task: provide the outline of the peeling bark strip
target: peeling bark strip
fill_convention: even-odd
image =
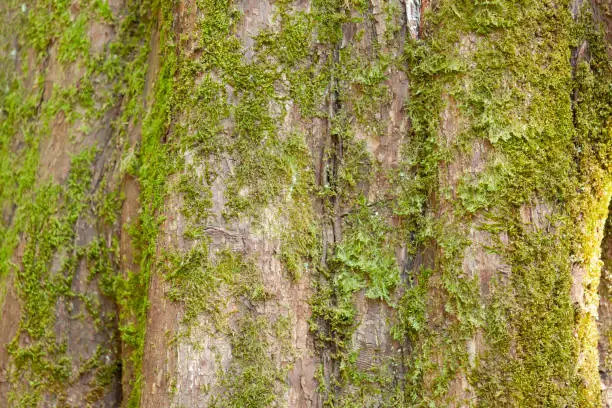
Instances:
[[[415,39],[418,39],[421,29],[421,14],[423,9],[422,0],[405,0],[406,10],[406,20],[407,20],[411,36]]]
[[[610,10],[605,1],[507,0],[481,2],[444,0],[266,0],[7,0],[0,3],[0,407],[581,407],[611,406],[609,271],[612,257],[609,208],[612,191],[612,84]]]

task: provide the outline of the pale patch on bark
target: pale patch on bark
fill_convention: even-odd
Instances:
[[[243,48],[243,56],[246,61],[252,61],[255,51],[254,48],[256,35],[263,29],[273,27],[274,23],[273,18],[274,14],[274,7],[270,2],[257,0],[242,0],[237,3],[236,8],[242,12],[242,17],[236,31],[236,35],[242,44]]]
[[[420,31],[421,18],[422,4],[422,0],[405,0],[406,4],[406,18],[411,36],[415,39],[419,37]]]

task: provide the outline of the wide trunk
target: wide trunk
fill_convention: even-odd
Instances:
[[[612,266],[612,221],[606,222],[612,190],[612,6],[607,0],[367,0],[2,0],[0,14],[0,407],[612,407],[612,315],[608,271]]]

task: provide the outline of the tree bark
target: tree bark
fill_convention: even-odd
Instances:
[[[612,407],[609,334],[612,327],[607,272],[612,258],[608,209],[612,192],[612,6],[604,0],[501,0],[481,2],[441,0],[264,0],[5,0],[0,6],[0,355],[0,407]]]

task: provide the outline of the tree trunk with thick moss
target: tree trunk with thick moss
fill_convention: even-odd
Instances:
[[[612,6],[604,0],[473,1],[463,0],[275,0],[5,0],[0,6],[0,407],[612,407],[610,336],[612,325],[608,273],[612,260],[608,207],[612,193]]]

